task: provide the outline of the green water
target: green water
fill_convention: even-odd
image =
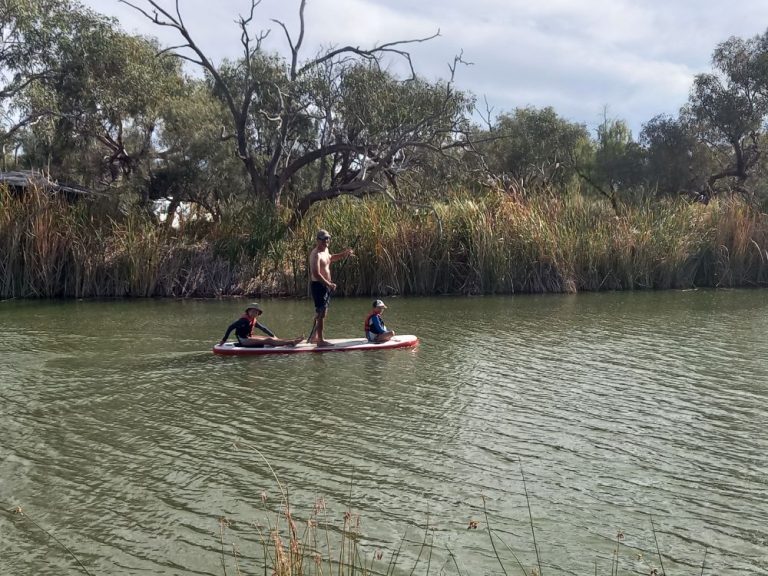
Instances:
[[[331,526],[341,527],[346,508],[361,516],[361,545],[367,555],[381,549],[387,557],[402,546],[398,573],[411,574],[427,526],[433,548],[430,571],[458,572],[446,549],[454,553],[462,574],[502,573],[488,537],[483,497],[500,556],[510,574],[520,573],[510,548],[529,571],[536,563],[528,509],[529,503],[543,573],[547,574],[610,573],[616,534],[624,535],[618,555],[620,573],[648,573],[662,561],[668,574],[707,574],[768,573],[768,291],[691,291],[476,298],[388,299],[387,326],[422,339],[417,349],[253,358],[217,357],[209,351],[244,305],[238,301],[1,302],[0,311],[0,507],[0,574],[83,574],[67,551],[29,521],[6,511],[17,506],[69,547],[92,574],[222,574],[218,518],[228,517],[227,549],[236,544],[242,573],[263,575],[261,543],[253,523],[266,523],[262,493],[269,511],[279,511],[279,489],[262,453],[289,492],[295,517],[306,518],[317,498],[325,499]],[[268,300],[263,322],[283,338],[310,332],[313,311],[309,301]],[[327,338],[360,336],[368,300],[334,300],[327,324]],[[479,520],[479,530],[468,530],[469,520]],[[425,554],[415,573],[426,573]]]

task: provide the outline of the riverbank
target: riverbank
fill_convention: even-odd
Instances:
[[[297,230],[287,233],[279,217],[261,209],[243,210],[218,222],[189,221],[174,229],[133,211],[106,215],[86,203],[72,205],[40,192],[21,199],[4,193],[0,205],[0,298],[305,296],[307,283],[306,259],[316,228],[328,228],[334,236],[331,250],[353,245],[357,257],[335,267],[339,295],[426,295],[453,294],[572,293],[583,291],[768,286],[768,223],[765,215],[737,199],[720,199],[706,205],[679,200],[626,205],[617,216],[608,202],[579,195],[522,199],[494,192],[481,198],[457,197],[428,209],[396,206],[383,201],[348,198],[318,205]]]

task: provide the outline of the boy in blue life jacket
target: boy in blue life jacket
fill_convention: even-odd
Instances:
[[[237,338],[237,346],[244,347],[287,346],[294,346],[303,340],[303,336],[292,339],[281,339],[276,337],[274,333],[258,321],[263,311],[259,304],[253,303],[246,308],[244,315],[234,322],[228,327],[224,336],[219,344],[223,345],[226,341],[233,330]],[[252,333],[254,328],[258,328],[268,336],[256,336]]]
[[[372,309],[365,319],[364,328],[366,337],[369,342],[376,343],[383,343],[389,341],[396,333],[392,330],[388,330],[384,324],[381,315],[387,307],[381,300],[375,300],[372,305]]]

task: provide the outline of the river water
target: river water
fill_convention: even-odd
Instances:
[[[359,546],[367,565],[379,550],[383,558],[373,569],[385,573],[393,553],[399,557],[391,573],[503,574],[535,569],[547,575],[595,573],[648,574],[653,568],[671,574],[751,574],[768,574],[768,291],[745,290],[459,298],[388,299],[387,325],[401,333],[416,333],[422,341],[416,349],[335,354],[239,358],[213,356],[210,349],[244,305],[239,301],[1,302],[0,320],[0,574],[85,574],[63,545],[93,574],[223,574],[221,541],[227,574],[264,574],[259,524],[266,527],[280,509],[280,486],[287,490],[295,520],[307,520],[315,503],[323,502],[331,537],[338,537],[346,510],[359,525]],[[313,309],[308,301],[267,300],[263,322],[284,337],[310,332]],[[350,299],[333,301],[325,337],[359,336],[369,301]],[[20,505],[25,516],[9,512]]]

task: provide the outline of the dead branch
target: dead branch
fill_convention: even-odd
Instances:
[[[299,69],[298,75],[320,64],[337,56],[345,54],[353,54],[367,60],[378,62],[382,54],[389,53],[393,53],[403,57],[408,62],[412,79],[416,77],[415,70],[409,53],[396,47],[409,44],[426,42],[440,36],[439,29],[436,33],[428,37],[398,41],[382,44],[381,46],[366,50],[359,47],[355,47],[350,45],[327,52],[322,56],[307,63]]]

